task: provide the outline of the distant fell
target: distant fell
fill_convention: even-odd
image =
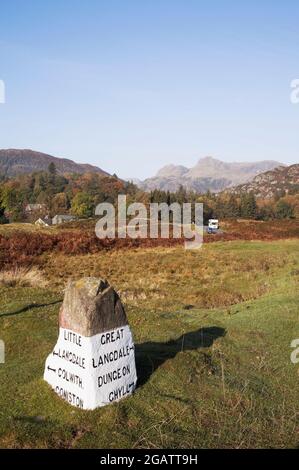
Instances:
[[[161,168],[155,176],[142,181],[137,181],[136,184],[142,189],[146,191],[151,191],[157,189],[167,191],[177,191],[182,184],[186,189],[200,192],[204,192],[208,191],[214,192],[218,192],[230,187],[248,182],[257,175],[266,171],[271,170],[281,165],[281,163],[271,160],[252,162],[225,162],[212,157],[204,157],[198,161],[196,165],[190,168],[180,165],[168,165]]]
[[[96,173],[101,174],[104,176],[109,176],[109,174],[100,168],[89,164],[80,164],[66,158],[59,158],[43,153],[27,149],[2,149],[0,152],[0,174],[3,174],[8,177],[18,176],[16,175],[31,173],[41,171],[46,171],[51,163],[54,163],[58,173],[62,174],[73,173],[81,174],[86,173]]]
[[[278,167],[273,170],[265,172],[256,176],[253,180],[245,184],[239,185],[230,189],[229,192],[237,194],[247,192],[254,192],[256,197],[266,199],[273,198],[276,194],[284,192],[287,194],[299,192],[299,164],[295,164],[290,166],[282,166]]]

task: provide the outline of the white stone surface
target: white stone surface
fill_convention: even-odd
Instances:
[[[89,410],[109,404],[131,394],[136,387],[137,379],[133,338],[129,326],[128,325],[90,337],[85,337],[68,329],[60,328],[58,340],[53,351],[47,358],[45,367],[44,378],[51,386],[57,394],[74,406]]]

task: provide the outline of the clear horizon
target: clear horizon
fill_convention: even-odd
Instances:
[[[169,164],[194,166],[199,159],[208,156],[229,162],[273,160],[286,164],[299,163],[299,104],[291,104],[291,81],[299,77],[299,3],[288,0],[281,5],[265,0],[262,4],[256,0],[247,5],[234,1],[213,1],[208,4],[198,1],[154,1],[149,4],[132,1],[89,1],[84,3],[74,0],[43,2],[13,0],[1,6],[0,29],[0,78],[5,84],[5,103],[0,103],[0,148],[27,148],[82,163],[91,163],[124,179],[152,177],[162,167]]]

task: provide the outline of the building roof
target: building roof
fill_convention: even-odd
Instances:
[[[28,204],[25,206],[25,210],[27,211],[31,211],[43,209],[46,207],[46,204]]]
[[[68,214],[58,214],[53,217],[52,222],[54,224],[70,221],[72,221],[76,219],[76,217],[72,215]]]
[[[75,217],[75,216],[68,214],[59,214],[55,215],[53,219],[57,218],[64,219],[68,220],[76,218]]]
[[[51,218],[47,217],[41,217],[36,220],[35,224],[41,224],[49,226],[52,225],[52,221]]]

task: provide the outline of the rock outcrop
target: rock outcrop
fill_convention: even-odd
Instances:
[[[134,345],[132,336],[124,308],[116,291],[105,281],[95,278],[84,278],[76,281],[69,281],[66,288],[64,300],[59,315],[59,337],[54,349],[47,359],[45,368],[44,379],[48,382],[58,395],[74,406],[84,409],[92,409],[109,404],[133,393],[136,387],[137,380]]]
[[[91,277],[73,281],[69,281],[65,293],[64,299],[59,316],[59,323],[62,328],[68,329],[87,337],[91,336],[126,325],[127,325],[127,318],[123,307],[119,297],[115,290],[106,281]]]

